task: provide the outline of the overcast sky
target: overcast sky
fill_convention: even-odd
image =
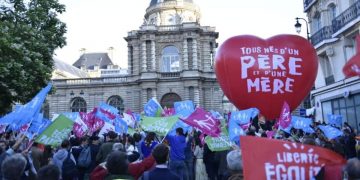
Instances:
[[[108,52],[108,47],[114,47],[112,61],[124,68],[127,68],[127,44],[123,37],[127,37],[127,32],[133,30],[138,30],[142,23],[146,8],[147,8],[151,0],[59,0],[61,3],[66,5],[66,11],[59,18],[67,24],[67,45],[63,48],[57,50],[55,57],[70,64],[74,63],[80,56],[80,49],[85,48],[87,52]],[[199,5],[202,15],[200,24],[204,26],[214,26],[219,34],[218,41],[219,45],[227,39],[235,35],[250,34],[265,38],[280,34],[296,34],[294,26],[296,17],[306,18],[306,14],[303,13],[303,0],[196,0],[195,2]],[[301,36],[306,37],[305,21],[300,21],[303,25]]]

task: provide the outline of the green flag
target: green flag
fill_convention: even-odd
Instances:
[[[151,117],[143,116],[140,124],[143,130],[157,133],[158,134],[164,136],[170,131],[179,118],[179,116],[160,117]]]
[[[205,142],[206,142],[208,146],[211,151],[221,151],[228,150],[230,149],[232,144],[229,140],[229,137],[227,129],[224,127],[222,127],[221,130],[220,136],[218,137],[212,137],[208,136],[205,138]]]
[[[56,146],[60,144],[64,139],[68,138],[69,135],[73,127],[74,122],[63,115],[59,115],[52,123],[52,124],[39,135],[35,141],[41,144]]]
[[[130,127],[128,127],[127,134],[131,135],[132,137],[134,135],[135,131],[136,130]]]

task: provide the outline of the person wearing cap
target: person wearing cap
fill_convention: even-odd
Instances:
[[[98,153],[96,157],[96,160],[97,164],[101,163],[105,161],[106,161],[106,157],[112,152],[113,144],[115,143],[116,139],[118,136],[114,131],[110,131],[107,134],[108,139],[109,137],[109,141],[102,144]]]

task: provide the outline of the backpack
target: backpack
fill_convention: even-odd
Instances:
[[[71,151],[68,151],[68,155],[67,156],[63,162],[61,170],[62,174],[62,178],[63,180],[76,178],[78,175],[78,171],[76,165],[76,164],[71,158]]]
[[[91,162],[91,153],[90,146],[87,147],[82,149],[77,160],[77,162],[79,167],[83,167],[86,168],[90,166]]]

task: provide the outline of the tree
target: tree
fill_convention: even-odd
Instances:
[[[46,86],[50,79],[54,64],[53,57],[55,49],[63,47],[66,43],[64,35],[66,32],[66,25],[58,19],[57,15],[65,12],[65,6],[59,3],[58,0],[1,0],[0,3],[0,114],[3,114],[11,110],[12,105],[16,102],[24,103],[28,101],[42,88]]]

